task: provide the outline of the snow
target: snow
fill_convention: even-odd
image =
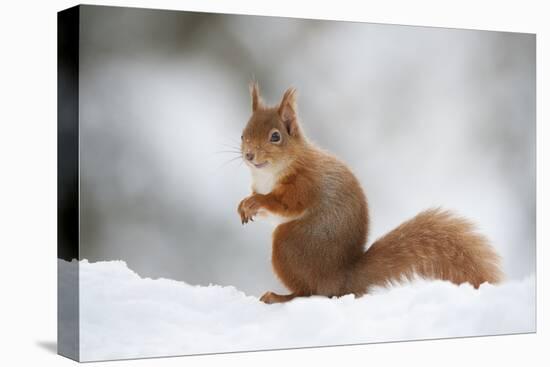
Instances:
[[[206,286],[194,286],[174,280],[142,278],[127,267],[124,261],[90,262],[83,260],[79,262],[80,276],[80,359],[85,361],[284,348],[349,344],[467,336],[534,332],[536,327],[535,314],[535,277],[531,276],[521,280],[511,280],[497,286],[483,284],[477,291],[467,284],[458,286],[442,281],[419,280],[378,290],[359,299],[351,295],[332,299],[320,297],[298,298],[286,304],[266,305],[234,288],[214,285]],[[61,269],[72,264],[59,259]],[[59,275],[75,273],[61,271]],[[70,283],[60,279],[62,285]]]

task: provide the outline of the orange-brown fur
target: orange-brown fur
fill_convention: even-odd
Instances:
[[[364,247],[367,240],[369,219],[366,199],[360,184],[347,166],[336,158],[310,143],[301,130],[296,112],[295,89],[287,90],[278,106],[266,107],[260,98],[257,83],[251,86],[253,114],[243,132],[241,148],[245,162],[250,166],[254,180],[252,194],[240,202],[238,209],[243,224],[257,216],[274,215],[283,220],[273,232],[272,263],[276,275],[292,293],[284,296],[267,291],[260,299],[266,303],[285,302],[299,296],[317,295],[336,296],[352,293],[358,296],[367,293],[372,286],[380,286],[416,276],[448,280],[457,284],[468,282],[477,287],[484,282],[497,283],[502,277],[498,256],[484,237],[476,232],[470,222],[437,208],[424,211],[379,239],[365,252]],[[280,141],[273,142],[274,133],[280,136]]]

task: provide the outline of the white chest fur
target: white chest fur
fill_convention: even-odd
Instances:
[[[266,195],[273,191],[274,188],[277,183],[277,173],[270,170],[252,169],[252,187],[253,191],[257,193]],[[278,225],[295,219],[295,217],[285,217],[269,212],[265,209],[261,209],[258,213],[258,218],[266,219],[276,225]]]
[[[256,192],[262,194],[267,194],[271,192],[275,186],[277,180],[273,171],[268,170],[256,169],[252,169],[252,189]]]

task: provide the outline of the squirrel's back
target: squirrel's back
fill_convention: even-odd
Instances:
[[[340,295],[345,294],[348,272],[363,254],[368,232],[368,211],[366,198],[357,179],[346,165],[328,153],[310,145],[302,157],[296,161],[293,172],[287,179],[294,181],[297,177],[308,186],[307,193],[309,205],[304,214],[292,221],[278,226],[273,235],[273,249],[272,262],[276,273],[286,286],[305,294]]]

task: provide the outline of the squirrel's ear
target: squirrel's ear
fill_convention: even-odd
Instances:
[[[279,106],[278,112],[288,133],[292,136],[296,134],[298,130],[298,126],[296,110],[297,110],[296,101],[296,91],[294,88],[290,88],[285,91],[282,100]]]
[[[262,105],[262,101],[260,96],[258,83],[255,81],[249,84],[249,87],[252,99],[252,112],[254,112]]]

